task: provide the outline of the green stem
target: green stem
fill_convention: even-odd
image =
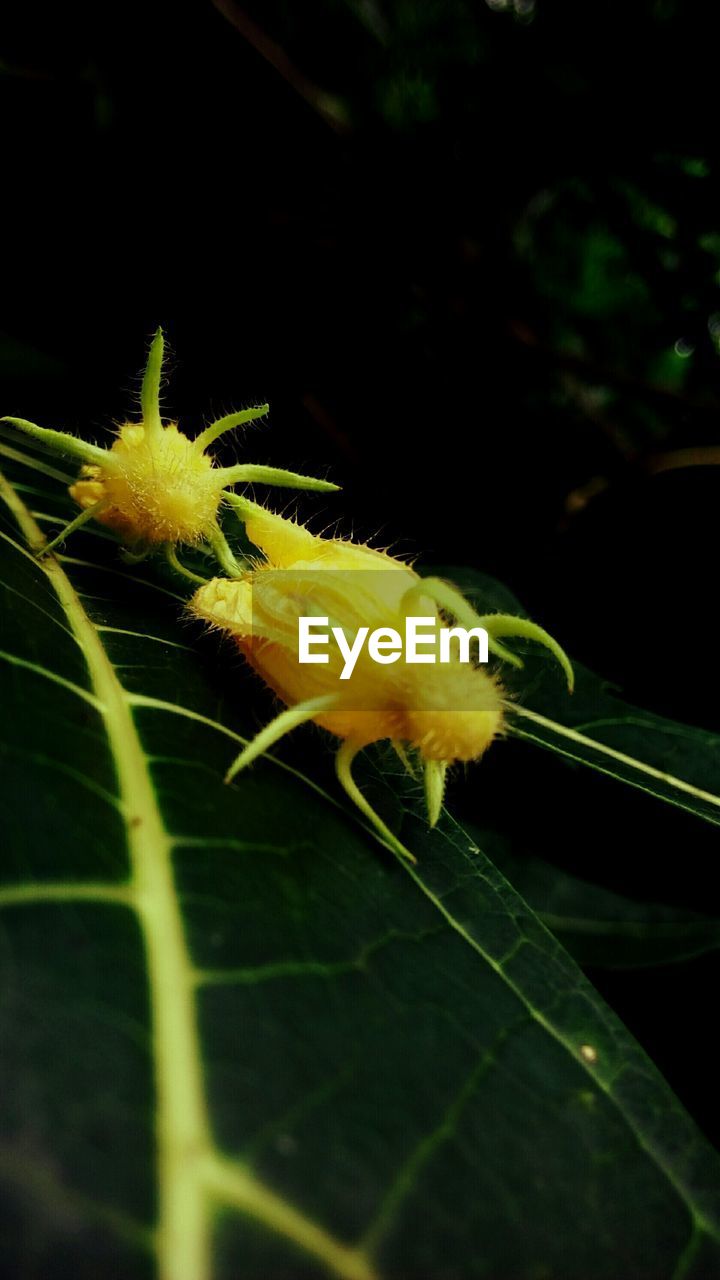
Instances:
[[[207,541],[220,565],[223,570],[229,577],[234,578],[241,576],[242,570],[229,545],[225,536],[219,526],[214,526],[207,535]]]
[[[165,552],[166,558],[171,568],[179,574],[194,583],[204,585],[207,583],[208,579],[193,572],[185,566],[179,561],[175,547],[169,543],[165,545]]]
[[[65,526],[55,538],[40,549],[39,555],[46,555],[52,551],[72,533],[76,531],[110,505],[107,499],[103,498],[98,501],[88,508],[81,511],[79,515]]]
[[[121,559],[128,565],[136,565],[141,563],[148,558],[150,551],[150,547],[145,544],[140,544],[138,549],[134,550],[128,547],[121,547],[120,552]]]

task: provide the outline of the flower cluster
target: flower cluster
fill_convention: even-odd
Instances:
[[[228,770],[228,781],[298,725],[312,720],[341,741],[336,756],[337,776],[345,791],[390,847],[404,857],[413,858],[371,806],[353,778],[352,765],[358,752],[373,743],[389,740],[410,772],[422,769],[429,821],[434,826],[441,811],[447,769],[452,763],[478,760],[502,730],[507,704],[497,674],[445,647],[448,621],[469,632],[479,628],[487,649],[499,660],[521,667],[521,658],[502,642],[512,636],[545,645],[560,664],[571,690],[574,676],[567,655],[546,631],[527,619],[503,614],[479,615],[451,582],[419,576],[413,568],[390,555],[350,541],[316,536],[301,524],[274,513],[233,490],[236,484],[258,483],[321,491],[337,489],[333,484],[283,470],[251,464],[219,466],[209,449],[224,433],[267,414],[267,404],[223,416],[191,439],[173,422],[163,422],[159,405],[165,341],[159,329],[154,337],[142,383],[140,421],[121,425],[109,450],[67,433],[43,428],[22,418],[2,418],[42,447],[78,460],[82,469],[69,491],[81,512],[40,552],[45,555],[70,533],[92,518],[114,530],[133,560],[161,547],[173,568],[200,584],[190,603],[191,613],[232,636],[244,657],[285,706],[243,751]],[[363,636],[389,634],[394,645],[410,619],[419,619],[441,638],[442,665],[424,665],[419,658],[379,657],[362,647]],[[321,619],[354,655],[350,671],[338,649],[320,658],[300,657],[300,619]],[[234,508],[259,556],[240,565],[218,522],[223,506]],[[205,580],[181,565],[176,554],[178,545],[208,546],[226,576]]]

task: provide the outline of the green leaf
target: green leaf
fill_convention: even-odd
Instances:
[[[530,646],[514,643],[514,648],[524,656],[526,664],[516,691],[506,667],[502,674],[511,694],[517,694],[509,706],[507,727],[509,734],[642,790],[711,823],[720,825],[720,791],[718,764],[720,757],[720,734],[672,721],[628,704],[604,679],[575,662],[576,686],[573,695],[568,694],[552,663]],[[452,568],[441,571],[459,585],[480,612],[502,611],[525,615],[521,605],[508,589],[489,577],[473,570]],[[547,626],[548,619],[538,619]]]
[[[513,848],[504,833],[477,829],[466,822],[464,826],[545,924],[562,942],[580,965],[615,969],[664,965],[690,959],[720,948],[720,921],[699,913],[660,903],[640,902],[573,875],[538,856]]]
[[[377,752],[363,779],[420,861],[402,866],[330,795],[288,766],[267,758],[229,788],[220,779],[239,742],[268,709],[233,655],[178,624],[182,606],[172,589],[122,569],[109,542],[97,534],[78,534],[65,557],[36,560],[39,529],[17,492],[3,484],[7,514],[0,537],[3,869],[0,893],[1,1175],[6,1185],[0,1268],[14,1280],[160,1277],[164,1280],[462,1277],[698,1279],[720,1268],[720,1163],[643,1052],[504,877],[450,817],[431,833],[419,815],[417,787]],[[317,777],[328,755],[328,740],[311,730],[303,738],[306,758]]]

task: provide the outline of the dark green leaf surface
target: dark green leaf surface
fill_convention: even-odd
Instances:
[[[627,783],[714,824],[720,824],[720,735],[696,727],[681,724],[632,706],[596,674],[574,662],[576,685],[573,695],[568,694],[556,670],[544,657],[538,660],[537,650],[512,642],[516,652],[524,652],[526,668],[520,681],[510,676],[510,703],[507,729],[511,735]],[[493,579],[473,570],[445,570],[482,612],[500,611],[523,614],[522,607],[510,591]]]
[[[118,1280],[303,1280],[311,1277],[527,1280],[700,1280],[720,1271],[720,1163],[641,1050],[505,878],[450,817],[432,834],[416,814],[416,788],[379,752],[363,779],[393,805],[395,826],[419,858],[416,868],[398,864],[334,798],[279,762],[264,760],[229,789],[220,780],[241,736],[255,728],[260,712],[254,689],[231,652],[206,671],[171,591],[122,568],[110,543],[95,535],[77,537],[62,559],[39,563],[27,549],[39,535],[20,498],[8,487],[0,541],[3,869],[0,893],[1,1176],[5,1185],[1,1270],[17,1280],[112,1277]],[[306,733],[309,773],[329,752],[325,738]]]
[[[496,831],[477,830],[466,823],[465,827],[520,894],[581,965],[610,968],[632,968],[666,964],[686,960],[720,948],[720,921],[692,911],[657,903],[640,902],[570,874],[539,857],[513,850],[507,839]]]

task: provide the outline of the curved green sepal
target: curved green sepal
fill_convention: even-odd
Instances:
[[[196,437],[193,443],[198,452],[204,452],[207,447],[222,435],[238,426],[246,424],[266,416],[270,410],[268,403],[241,411],[225,415],[208,426]]]
[[[76,458],[86,464],[100,465],[109,470],[113,465],[112,455],[108,451],[67,433],[41,427],[25,419],[10,416],[0,417],[0,422],[6,422],[38,442],[42,446],[54,452]]]
[[[489,637],[495,634],[506,636],[515,636],[541,644],[555,657],[565,674],[569,692],[574,690],[574,671],[569,658],[563,649],[542,627],[528,619],[511,615],[497,614],[478,616],[478,623],[486,629]]]
[[[336,755],[336,774],[341,785],[350,799],[371,824],[391,850],[405,860],[414,864],[418,859],[408,850],[383,821],[361,792],[352,775],[352,765],[355,757],[364,745],[349,738],[343,742]]]
[[[236,558],[224,534],[219,526],[215,526],[206,533],[206,539],[212,551],[225,574],[232,578],[239,578],[242,573],[242,565]]]
[[[424,772],[425,795],[430,828],[435,826],[439,818],[442,808],[448,766],[447,761],[429,760],[425,762]]]
[[[142,382],[141,393],[141,409],[143,423],[149,434],[158,434],[162,429],[162,424],[160,410],[160,390],[164,352],[164,339],[162,329],[158,327],[152,341]]]
[[[325,492],[337,491],[340,487],[334,483],[292,472],[284,469],[254,464],[240,464],[225,468],[219,468],[212,473],[222,487],[237,483],[257,483],[303,490]]]
[[[170,567],[177,573],[195,584],[205,585],[209,579],[195,573],[182,564],[179,559],[175,547],[168,542],[165,546],[165,553],[166,559]]]
[[[445,612],[451,615],[462,625],[469,629],[482,624],[482,620],[470,604],[456,587],[442,579],[429,577],[423,579],[407,592],[403,600],[403,605],[406,615],[419,604],[423,597],[431,599]],[[488,648],[498,658],[518,668],[523,666],[522,659],[497,641],[494,636],[488,633]]]
[[[265,753],[289,732],[327,710],[337,702],[337,695],[322,695],[287,708],[259,732],[256,736],[243,750],[234,761],[225,775],[225,782],[229,783],[240,772]]]
[[[64,526],[56,536],[44,546],[38,549],[37,556],[43,556],[51,552],[72,533],[83,526],[110,505],[106,498],[102,498],[91,506],[82,510],[74,519]]]

